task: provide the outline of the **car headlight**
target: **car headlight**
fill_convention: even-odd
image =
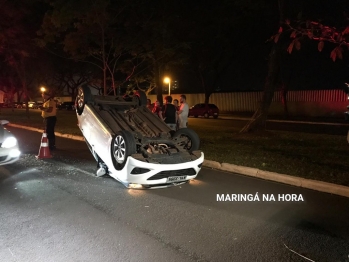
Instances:
[[[14,137],[9,137],[7,138],[6,138],[2,144],[1,148],[2,147],[5,148],[9,148],[13,147],[17,145],[17,139]]]

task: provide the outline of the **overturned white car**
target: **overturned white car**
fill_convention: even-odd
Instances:
[[[200,170],[204,159],[204,154],[198,150],[200,142],[198,135],[192,130],[188,128],[180,129],[174,132],[160,119],[146,107],[147,97],[142,91],[130,96],[101,96],[93,93],[93,89],[86,85],[79,87],[76,102],[76,110],[79,127],[91,152],[98,164],[97,177],[107,174],[119,181],[129,188],[155,188],[166,187],[181,184],[195,178]]]

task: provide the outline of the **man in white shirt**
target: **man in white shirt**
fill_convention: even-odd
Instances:
[[[181,95],[180,98],[180,105],[181,103],[179,110],[177,111],[178,115],[179,124],[179,128],[186,128],[187,126],[189,110],[189,107],[187,103],[186,102],[186,97],[185,95]]]

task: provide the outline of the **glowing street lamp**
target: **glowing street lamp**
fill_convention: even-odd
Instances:
[[[40,90],[43,94],[46,90],[46,88],[42,86],[40,89]]]
[[[165,77],[164,79],[164,83],[168,83],[169,85],[168,95],[170,95],[170,83],[171,81],[169,77]]]

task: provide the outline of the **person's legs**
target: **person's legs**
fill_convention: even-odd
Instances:
[[[46,130],[47,136],[49,143],[49,148],[51,149],[55,149],[55,135],[54,130],[56,122],[56,117],[47,117],[46,120]]]
[[[186,128],[187,126],[187,121],[182,119],[180,119],[179,124],[179,129],[182,128]]]

